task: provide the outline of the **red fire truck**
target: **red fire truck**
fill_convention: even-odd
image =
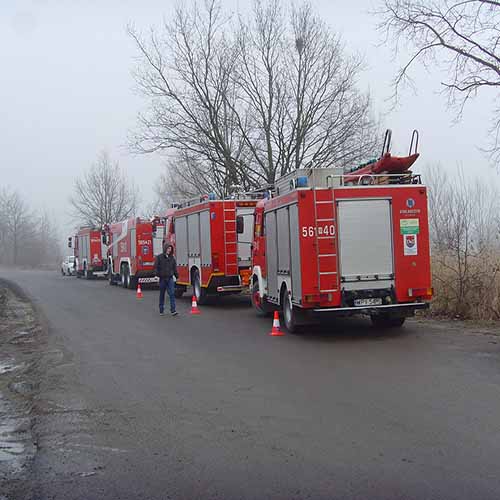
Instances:
[[[134,217],[123,221],[106,226],[104,230],[105,238],[108,245],[108,277],[110,285],[119,284],[125,288],[136,288],[138,283],[153,283],[159,281],[155,276],[154,263],[156,254],[161,253],[164,234],[165,220],[157,217],[151,220]]]
[[[179,276],[176,285],[176,295],[180,296],[186,291],[188,286],[192,286],[194,295],[199,303],[203,304],[209,295],[237,293],[248,287],[251,274],[251,248],[253,229],[253,219],[255,207],[262,194],[239,194],[232,199],[220,200],[213,194],[201,196],[177,205],[175,209],[166,214],[167,233],[164,242],[174,244]]]
[[[406,318],[416,310],[426,308],[432,296],[426,187],[420,184],[420,177],[410,173],[399,177],[407,184],[395,184],[396,178],[385,185],[378,184],[351,186],[343,185],[344,174],[337,169],[298,170],[278,181],[272,198],[258,203],[255,213],[255,226],[253,244],[252,303],[259,314],[265,314],[275,309],[281,310],[286,328],[291,332],[299,325],[320,319],[324,315],[350,315],[358,313],[369,315],[376,326],[401,326]]]
[[[74,241],[70,238],[67,246],[74,248],[76,275],[78,278],[83,277],[90,279],[96,276],[105,275],[107,271],[107,266],[106,255],[107,247],[103,242],[101,236],[101,230],[93,227],[81,227],[78,232],[74,237]]]

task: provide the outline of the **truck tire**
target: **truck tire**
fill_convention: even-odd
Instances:
[[[113,273],[111,268],[109,268],[108,271],[108,282],[110,286],[112,286],[116,284],[115,279],[114,281]]]
[[[187,288],[179,286],[178,288],[176,285],[174,294],[176,298],[181,298],[184,294]]]
[[[125,264],[121,267],[121,286],[126,289],[129,288],[130,279],[128,266],[129,265]]]
[[[207,299],[207,294],[206,289],[202,288],[201,281],[199,270],[195,269],[192,274],[192,278],[193,296],[195,296],[198,305],[202,305],[206,303]]]
[[[285,287],[284,292],[282,296],[282,308],[284,324],[285,327],[289,333],[295,333],[297,330],[296,312],[291,299],[291,295]]]
[[[138,284],[138,279],[135,277],[131,277],[129,272],[128,277],[128,288],[131,289],[136,289]]]
[[[405,321],[406,317],[394,317],[383,315],[371,315],[372,325],[376,328],[397,328],[402,327]]]
[[[269,305],[265,299],[260,296],[259,289],[259,285],[258,280],[255,279],[252,284],[251,295],[251,299],[252,305],[258,316],[265,317],[270,315],[272,311]]]

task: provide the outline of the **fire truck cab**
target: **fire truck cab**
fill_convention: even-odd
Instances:
[[[104,237],[108,245],[108,278],[110,285],[119,284],[123,287],[132,289],[136,288],[138,283],[154,283],[159,282],[154,270],[155,256],[162,252],[162,242],[164,237],[165,219],[157,217],[152,220],[133,217],[124,221],[105,226]]]
[[[256,207],[252,260],[252,303],[258,314],[265,314],[275,309],[281,310],[286,328],[291,332],[299,325],[319,320],[326,315],[368,314],[375,326],[401,326],[416,310],[426,308],[432,296],[426,187],[420,183],[420,177],[411,174],[390,179],[391,183],[349,186],[343,185],[344,174],[336,168],[317,169],[298,170],[280,179],[271,198],[260,202]],[[395,183],[399,178],[404,184]]]
[[[107,272],[107,265],[106,256],[107,248],[101,237],[101,230],[93,227],[81,227],[73,239],[69,238],[68,246],[73,248],[75,260],[74,266],[76,271],[77,278],[85,277],[87,280],[97,276],[104,276]]]
[[[251,251],[254,209],[261,194],[239,194],[230,199],[217,199],[214,193],[197,197],[176,205],[176,209],[166,215],[167,230],[165,242],[174,245],[179,275],[176,285],[176,295],[180,296],[191,286],[198,303],[203,304],[209,296],[239,293],[248,288],[251,271]]]

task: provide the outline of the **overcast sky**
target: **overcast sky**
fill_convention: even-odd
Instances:
[[[135,50],[125,31],[126,23],[133,22],[138,29],[145,29],[171,14],[175,1],[167,0],[0,0],[0,184],[20,190],[34,207],[50,209],[63,228],[68,228],[68,201],[75,177],[91,164],[99,151],[105,148],[117,159],[139,186],[144,204],[152,197],[152,186],[162,169],[162,158],[157,156],[131,156],[124,147],[128,130],[134,127],[135,116],[144,104],[140,97],[134,94],[131,72]],[[376,112],[382,116],[384,126],[393,128],[393,153],[407,153],[412,128],[420,129],[420,166],[439,162],[452,170],[459,162],[471,173],[487,176],[500,185],[500,175],[493,172],[478,147],[486,143],[491,104],[487,95],[467,106],[462,123],[452,125],[453,114],[447,110],[445,98],[437,93],[440,80],[438,72],[431,74],[416,70],[414,74],[418,95],[408,91],[403,94],[403,103],[397,110],[389,112],[390,83],[398,65],[389,46],[380,45],[381,39],[375,28],[377,20],[369,11],[378,5],[376,0],[313,0],[313,5],[330,26],[342,35],[349,50],[360,52],[366,58],[367,68],[360,83],[361,89],[370,89]],[[226,5],[235,10],[247,8],[249,0],[226,0]]]

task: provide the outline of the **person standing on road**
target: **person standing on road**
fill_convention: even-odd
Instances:
[[[165,293],[168,292],[170,303],[170,311],[172,316],[177,316],[175,300],[175,282],[178,278],[176,260],[173,253],[173,246],[169,244],[164,247],[164,251],[156,257],[155,264],[156,276],[158,276],[160,280],[160,284],[159,305],[160,315],[164,314]]]

